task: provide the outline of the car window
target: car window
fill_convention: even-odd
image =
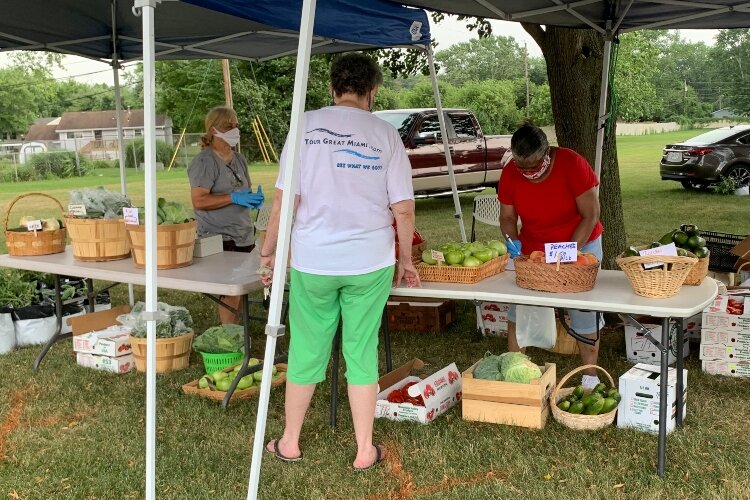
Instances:
[[[424,119],[421,124],[419,128],[419,133],[430,133],[435,132],[440,133],[440,126],[439,121],[437,115],[432,115],[434,116],[429,116]]]
[[[374,115],[390,124],[396,128],[400,135],[402,140],[405,140],[407,135],[413,124],[417,114],[413,113],[395,113],[387,112],[385,113],[374,113]]]
[[[744,145],[750,145],[750,134],[748,134],[743,136],[742,136],[737,139],[737,142]]]
[[[460,139],[475,138],[477,137],[477,131],[472,120],[470,115],[450,115],[450,116],[456,137]]]
[[[705,133],[684,141],[684,144],[695,145],[701,145],[710,144],[724,140],[740,132],[740,131],[735,128],[723,128],[709,131]]]

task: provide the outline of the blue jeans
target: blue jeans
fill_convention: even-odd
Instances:
[[[584,312],[577,310],[572,310],[568,309],[567,312],[570,318],[571,326],[576,333],[587,335],[596,333],[597,329],[595,312]],[[584,253],[590,253],[596,256],[600,262],[603,256],[601,236],[583,246],[580,251]],[[516,322],[515,315],[515,305],[511,305],[508,312],[508,321]],[[600,328],[604,326],[603,318],[599,326]]]

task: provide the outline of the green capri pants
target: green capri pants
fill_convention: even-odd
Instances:
[[[378,335],[383,309],[387,301],[393,280],[394,265],[362,275],[337,276],[309,274],[290,269],[290,340],[287,379],[293,383],[302,385],[313,384],[323,381],[331,355],[332,344],[340,319],[343,319],[342,334],[342,349],[346,365],[346,378],[350,385],[368,385],[378,382]]]

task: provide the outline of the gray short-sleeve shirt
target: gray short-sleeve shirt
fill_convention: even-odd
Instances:
[[[243,156],[235,152],[231,163],[227,164],[210,148],[206,148],[194,158],[188,168],[188,175],[191,188],[204,188],[209,190],[211,194],[224,195],[239,191],[249,191],[252,187],[247,168],[247,162]],[[218,234],[222,235],[223,240],[231,240],[238,246],[248,246],[254,244],[254,228],[249,209],[238,205],[232,204],[222,208],[211,210],[194,210],[195,217],[197,222],[197,236],[202,237]]]

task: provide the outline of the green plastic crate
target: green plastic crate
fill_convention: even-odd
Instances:
[[[243,353],[239,352],[216,354],[200,352],[203,360],[206,374],[210,374],[223,369],[243,359]]]

